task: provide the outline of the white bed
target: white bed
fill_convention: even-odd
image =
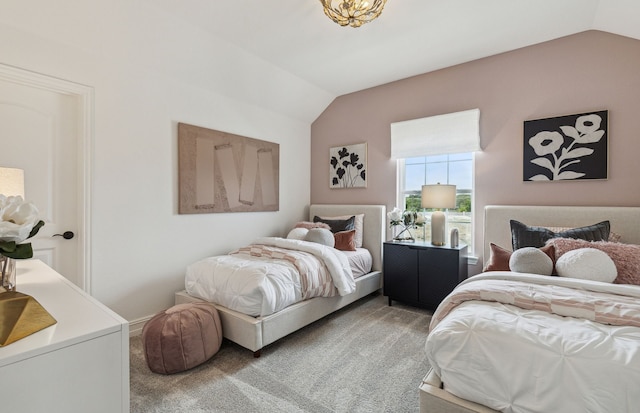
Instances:
[[[611,231],[621,235],[621,242],[628,244],[640,244],[640,207],[567,207],[545,206],[487,206],[485,210],[484,233],[484,263],[489,259],[490,243],[505,247],[511,247],[510,220],[514,219],[532,226],[573,228],[587,225],[606,220],[611,222]],[[447,385],[443,383],[433,367],[427,374],[420,386],[420,411],[424,413],[479,412],[493,412],[498,411],[454,395],[447,390]],[[635,391],[628,391],[624,386],[635,387],[635,384],[627,384],[628,378],[616,377],[616,372],[609,371],[602,375],[594,374],[592,369],[580,374],[591,383],[588,391],[577,394],[571,394],[576,388],[573,383],[567,384],[558,384],[555,390],[566,391],[564,398],[578,397],[588,399],[605,398],[617,391],[628,399],[621,404],[629,406],[640,404],[640,398]],[[468,384],[459,392],[467,394],[480,393],[477,389],[482,389],[491,373],[479,374],[474,376],[475,384]],[[630,289],[632,300],[640,302],[639,288],[612,284],[612,290],[618,287]],[[640,332],[639,327],[622,327],[624,333],[636,338]],[[564,322],[576,322],[572,317],[554,317],[557,324],[561,329]],[[617,335],[617,327],[603,326],[602,330],[607,334]],[[468,308],[475,316],[480,309],[475,301],[471,301]],[[601,356],[593,359],[607,368],[608,356]],[[526,379],[526,374],[514,374],[508,380],[515,381]],[[630,369],[635,376],[640,372],[640,368],[634,361]],[[568,411],[550,409],[548,406],[528,411]],[[514,402],[514,406],[510,405],[504,409],[518,411],[519,407]],[[469,353],[455,356],[473,359],[474,354]],[[513,400],[520,398],[524,392],[517,396],[513,395]],[[542,388],[548,383],[539,382]],[[536,315],[542,320],[546,323],[543,316]],[[635,338],[630,346],[634,347]],[[535,346],[526,351],[535,350]],[[531,370],[529,376],[535,376]],[[491,347],[496,343],[488,343]],[[618,357],[618,353],[610,357]],[[614,411],[620,411],[617,406]],[[619,391],[621,387],[626,390]]]
[[[362,246],[371,252],[372,262],[372,271],[356,279],[356,288],[355,292],[342,296],[312,298],[289,306],[278,312],[262,317],[254,317],[216,305],[220,315],[224,337],[252,351],[257,358],[262,348],[295,331],[381,288],[382,276],[382,245],[385,239],[386,215],[384,205],[330,205],[314,204],[309,207],[309,220],[313,220],[314,216],[329,217],[364,214],[363,233],[363,241]],[[204,300],[188,295],[185,290],[175,293],[175,304],[202,301]]]

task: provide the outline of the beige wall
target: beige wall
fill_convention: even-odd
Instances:
[[[637,121],[640,111],[640,41],[597,31],[590,31],[406,79],[337,98],[311,126],[311,203],[361,203],[384,204],[389,208],[395,206],[396,180],[396,165],[390,158],[390,123],[394,122],[474,108],[481,109],[480,127],[483,152],[477,154],[475,164],[475,244],[481,246],[483,206],[490,204],[574,205],[603,205],[640,206],[640,161],[640,134]],[[609,110],[609,180],[540,183],[522,182],[523,121],[533,119],[588,112],[598,110]],[[334,146],[368,141],[368,187],[364,189],[329,189],[329,147]]]

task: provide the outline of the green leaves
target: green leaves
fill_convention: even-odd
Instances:
[[[16,259],[25,259],[33,257],[33,252],[32,247],[30,243],[22,244],[17,244],[13,241],[9,242],[0,242],[0,254],[4,255],[4,256]]]
[[[0,254],[14,259],[27,259],[33,257],[33,251],[31,243],[18,244],[14,241],[6,242],[8,241],[0,241]],[[41,227],[44,226],[44,221],[40,220],[33,227],[28,237],[26,238],[30,238],[37,234]]]

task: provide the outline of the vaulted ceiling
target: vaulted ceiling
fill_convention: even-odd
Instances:
[[[382,15],[376,20],[359,28],[342,27],[325,17],[319,0],[280,0],[276,1],[236,0],[191,0],[187,1],[155,0],[155,6],[230,43],[334,97],[416,75],[589,30],[599,30],[640,39],[640,0],[388,0]]]

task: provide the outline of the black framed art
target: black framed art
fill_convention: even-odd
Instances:
[[[330,147],[330,171],[329,182],[330,188],[366,188],[367,184],[367,178],[366,174],[367,164],[367,142],[363,143],[334,147]]]
[[[524,121],[523,181],[603,180],[608,178],[608,110],[542,119]]]

